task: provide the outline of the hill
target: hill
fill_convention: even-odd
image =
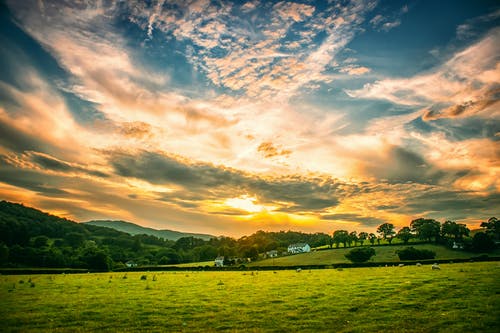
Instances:
[[[151,262],[146,260],[153,253],[159,253],[166,258],[173,251],[168,249],[176,243],[148,235],[139,235],[133,236],[127,233],[112,229],[88,224],[79,223],[52,215],[20,204],[0,200],[0,266],[11,267],[58,267],[87,268],[101,270],[107,270],[116,265],[120,266],[129,260]]]
[[[183,237],[193,237],[205,240],[210,240],[210,238],[214,238],[215,236],[204,234],[190,233],[172,230],[164,229],[159,230],[157,229],[143,227],[134,223],[125,221],[96,220],[92,220],[94,221],[82,222],[84,224],[114,229],[123,232],[133,235],[147,235],[165,239],[175,241]]]
[[[305,265],[327,265],[343,263],[351,263],[344,255],[354,248],[337,248],[332,249],[317,251],[262,260],[248,264],[248,266],[296,266]],[[430,244],[413,244],[410,246],[420,249],[426,249],[436,252],[436,260],[441,260],[466,259],[479,255],[476,253],[460,250],[454,250],[442,245]],[[392,262],[397,263],[400,261],[395,251],[408,247],[404,245],[393,245],[391,246],[373,246],[377,254],[368,262]],[[493,252],[489,255],[500,255],[500,248]]]

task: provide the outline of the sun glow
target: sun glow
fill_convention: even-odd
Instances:
[[[240,196],[242,197],[227,199],[224,203],[225,205],[234,208],[243,210],[252,213],[256,213],[265,210],[265,206],[256,204],[254,203],[258,200],[254,197],[246,196]]]

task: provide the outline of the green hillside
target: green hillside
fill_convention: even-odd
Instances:
[[[85,222],[82,224],[88,224],[103,227],[111,228],[120,231],[128,233],[132,235],[140,235],[144,234],[166,239],[175,241],[183,237],[193,237],[205,240],[208,240],[214,237],[213,235],[193,233],[187,233],[165,229],[159,230],[151,228],[143,227],[139,225],[129,222],[123,221],[101,220],[94,220],[92,221]]]
[[[247,266],[287,266],[310,265],[326,265],[351,262],[344,257],[346,253],[354,248],[340,248],[338,249],[332,249],[286,256],[270,259],[266,259],[254,262]],[[478,253],[473,253],[460,250],[453,250],[440,245],[428,244],[420,244],[418,245],[410,245],[418,249],[427,249],[436,252],[436,260],[457,259],[466,259],[478,255]],[[372,246],[375,250],[376,254],[369,262],[400,262],[396,252],[398,250],[407,247],[403,245],[395,245],[393,246]],[[498,248],[494,253],[490,253],[490,255],[500,255]]]

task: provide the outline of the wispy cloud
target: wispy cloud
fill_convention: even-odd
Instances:
[[[404,15],[408,13],[409,9],[408,5],[405,5],[398,10],[398,11],[391,13],[387,15],[377,14],[369,21],[372,26],[372,28],[379,31],[383,31],[388,32],[388,31],[401,25],[401,20]]]
[[[320,13],[311,5],[283,1],[275,4],[266,3],[259,6],[257,15],[247,16],[238,16],[234,13],[239,5],[230,6],[203,2],[189,3],[175,7],[167,5],[160,15],[155,9],[153,14],[146,10],[134,10],[132,20],[142,27],[154,17],[154,25],[164,32],[172,35],[178,40],[193,44],[201,50],[195,53],[188,52],[187,57],[195,67],[201,69],[215,85],[229,88],[236,91],[243,91],[252,97],[263,96],[275,97],[281,95],[287,98],[296,93],[297,89],[312,82],[330,80],[323,73],[334,61],[336,55],[354,36],[357,30],[357,26],[363,22],[363,15],[373,9],[375,4],[373,1],[354,2],[342,7],[331,7]],[[247,2],[238,9],[245,13],[258,10],[254,2]],[[328,35],[319,43],[315,40],[325,30]],[[360,67],[349,73],[360,74],[367,72]],[[294,45],[300,45],[301,49],[298,53]],[[289,44],[289,50],[282,47]],[[201,6],[203,11],[197,10]]]
[[[480,41],[455,54],[441,66],[429,73],[410,78],[398,79],[386,79],[367,84],[362,89],[354,90],[346,90],[349,96],[357,98],[385,99],[397,104],[413,106],[423,106],[426,110],[424,119],[429,120],[440,118],[466,117],[475,115],[487,117],[498,116],[498,108],[494,108],[498,100],[498,93],[497,80],[500,75],[500,63],[497,56],[500,51],[498,42],[500,38],[500,29],[496,28]]]

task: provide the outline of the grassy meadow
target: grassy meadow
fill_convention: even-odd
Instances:
[[[286,256],[261,260],[248,264],[248,266],[289,266],[326,265],[342,263],[351,263],[344,255],[353,249],[352,247],[348,248],[336,248],[325,250]],[[411,246],[420,249],[426,249],[436,252],[436,260],[442,260],[467,259],[473,256],[477,256],[477,253],[472,253],[461,250],[453,250],[441,245],[427,244],[423,244],[411,245],[373,246],[377,253],[368,262],[391,262],[398,263],[400,260],[395,251]],[[500,250],[499,249],[489,255],[500,255]]]
[[[201,272],[146,272],[40,275],[0,275],[0,332],[51,332],[126,331],[207,332],[221,331],[234,332],[496,332],[500,324],[500,264],[496,262],[441,265],[441,270],[431,270],[430,266],[388,267],[290,271]]]

